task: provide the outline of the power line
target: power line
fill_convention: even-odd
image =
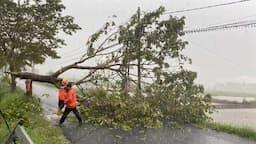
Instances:
[[[256,22],[256,20],[247,20],[245,21],[241,21],[230,23],[226,23],[218,25],[208,26],[208,28],[212,28],[221,27],[230,26],[234,25],[232,26],[236,25],[247,24],[251,24]]]
[[[248,18],[255,17],[256,15],[256,14],[252,14],[254,15],[249,15],[241,17],[234,19],[232,19],[225,21],[213,23],[210,25],[218,25],[224,23],[230,22],[234,22],[239,20],[243,20]]]
[[[217,7],[229,5],[238,4],[239,3],[251,1],[252,0],[238,0],[240,1],[235,1],[226,3],[218,4],[206,6],[195,8],[193,8],[181,10],[167,12],[163,13],[165,14],[170,14],[179,13],[193,11],[205,9]]]
[[[203,32],[207,32],[212,31],[224,29],[236,28],[243,27],[256,27],[256,20],[248,20],[246,21],[242,21],[231,23],[222,24],[222,25],[209,26],[205,28],[200,28],[189,30],[188,30],[183,31],[187,34]],[[61,65],[67,63],[65,62],[69,62],[73,60],[77,60],[79,58],[76,54],[75,56],[74,53],[70,53],[69,57],[63,61],[55,62],[54,63],[55,67],[57,65]],[[77,53],[76,51],[75,53]]]
[[[203,28],[199,28],[187,30],[184,30],[184,33],[189,34],[195,33],[206,32],[214,31],[219,30],[229,29],[240,28],[251,28],[256,27],[256,20],[252,21],[251,21],[247,23],[241,23],[243,22],[239,23],[240,22],[235,23],[220,25],[207,27]]]

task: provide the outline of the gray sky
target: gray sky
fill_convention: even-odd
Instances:
[[[190,68],[198,73],[197,83],[203,84],[206,86],[211,86],[215,83],[226,82],[256,83],[256,28],[244,28],[237,30],[221,30],[212,32],[189,34],[184,37],[189,43],[185,52],[188,56],[192,58],[193,62]],[[75,18],[75,22],[79,24],[83,29],[72,36],[63,36],[67,43],[67,47],[59,50],[59,54],[65,58],[57,60],[49,60],[44,64],[35,67],[44,73],[49,71],[49,69],[54,70],[62,66],[64,66],[79,58],[82,52],[86,51],[85,43],[89,36],[100,28],[108,18],[110,16],[114,14],[117,15],[117,21],[121,23],[126,21],[130,16],[136,12],[138,6],[140,6],[142,11],[149,11],[154,10],[160,6],[165,6],[167,11],[172,11],[225,3],[238,0],[154,0],[84,0],[64,0],[63,2],[67,9],[66,8],[65,14],[69,14]],[[256,20],[256,0],[252,0],[247,2],[226,6],[176,14],[176,16],[186,16],[186,28],[190,29],[195,28],[244,20]],[[68,77],[75,77],[77,73],[70,72]]]

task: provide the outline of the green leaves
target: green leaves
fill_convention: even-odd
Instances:
[[[70,16],[61,14],[65,7],[60,0],[50,0],[52,1],[44,0],[40,1],[36,0],[26,1],[22,1],[18,4],[17,2],[10,0],[2,0],[0,3],[0,44],[0,58],[5,59],[5,63],[0,64],[3,65],[12,65],[18,71],[25,67],[26,65],[30,66],[31,63],[38,64],[44,62],[47,57],[55,58],[59,58],[55,50],[66,44],[63,39],[59,38],[58,34],[61,32],[71,35],[78,30],[81,29],[78,25],[74,23],[74,18]]]
[[[94,89],[87,89],[86,92],[85,99],[90,99],[90,101],[81,101],[81,105],[80,109],[86,122],[93,124],[97,124],[115,128],[120,128],[124,130],[130,130],[136,127],[155,128],[161,128],[163,125],[163,119],[167,120],[172,123],[195,123],[202,122],[208,119],[212,109],[211,102],[211,95],[205,95],[203,87],[199,85],[195,85],[193,82],[196,77],[196,73],[188,71],[182,71],[175,73],[170,73],[166,76],[166,80],[159,85],[155,84],[149,88],[145,93],[132,96],[122,94],[115,92],[110,93],[100,88]]]
[[[163,19],[162,16],[165,10],[164,7],[160,7],[156,10],[151,12],[146,13],[138,20],[136,14],[131,17],[128,23],[119,27],[119,34],[118,41],[120,45],[126,46],[124,52],[124,59],[125,59],[123,64],[129,66],[130,63],[136,63],[139,56],[142,62],[141,67],[142,73],[148,73],[148,63],[151,67],[156,78],[160,77],[162,71],[167,70],[171,66],[170,59],[174,60],[175,59],[179,61],[179,65],[182,63],[187,62],[191,63],[191,59],[181,53],[185,47],[188,43],[179,38],[184,35],[183,30],[185,23],[185,18],[183,17],[180,18],[171,16],[167,19]],[[133,65],[129,67],[134,68]],[[139,49],[140,51],[140,56],[139,53]],[[129,57],[129,59],[126,58]]]
[[[121,76],[110,79],[111,73],[108,76],[106,71],[101,72],[108,80],[97,80],[101,82],[99,87],[86,90],[86,98],[90,98],[90,104],[83,100],[81,109],[88,123],[98,124],[128,130],[137,127],[158,128],[163,126],[162,119],[167,120],[173,123],[193,123],[203,121],[209,119],[208,114],[211,113],[211,97],[204,94],[204,88],[200,85],[193,84],[198,74],[188,70],[184,70],[183,66],[186,62],[191,63],[191,59],[182,53],[188,43],[180,37],[184,35],[183,28],[185,24],[185,17],[180,18],[172,16],[164,19],[161,15],[165,12],[164,7],[161,7],[156,10],[151,12],[145,13],[139,17],[138,14],[134,14],[127,23],[118,27],[108,22],[97,32],[92,35],[87,42],[88,48],[88,55],[91,56],[102,50],[103,52],[97,55],[106,61],[116,56],[121,57],[112,64],[119,68]],[[109,53],[110,50],[105,51],[101,49],[114,43],[118,44],[119,49],[114,53]],[[140,59],[141,74],[143,83],[140,90],[137,86],[139,73],[137,74],[139,62]],[[103,88],[112,90],[111,93],[103,90]],[[116,33],[112,33],[113,28]],[[115,48],[110,49],[115,51]]]
[[[5,82],[2,82],[0,88],[0,92],[1,94],[0,99],[1,97],[0,104],[0,109],[3,110],[7,120],[13,122],[17,122],[17,120],[22,118],[23,119],[26,121],[25,125],[28,126],[30,126],[31,122],[30,124],[31,118],[28,116],[32,113],[40,113],[41,111],[40,103],[37,98],[29,98],[24,95],[20,95],[24,93],[23,92],[22,90],[18,90],[17,92],[13,93],[9,93],[2,90],[8,90],[9,88]]]
[[[130,130],[135,127],[140,127],[157,128],[162,126],[162,123],[160,121],[162,117],[162,114],[160,110],[153,106],[147,101],[143,99],[139,99],[135,97],[131,97],[126,95],[122,95],[117,93],[108,93],[101,89],[90,89],[86,91],[86,97],[90,97],[92,99],[88,105],[86,101],[82,102],[81,110],[86,122],[96,124],[103,125],[116,128],[120,128],[124,130]]]
[[[208,119],[212,109],[211,102],[211,95],[204,95],[204,88],[200,85],[194,85],[194,81],[196,78],[196,73],[189,71],[182,70],[175,73],[171,73],[165,74],[161,84],[155,84],[150,93],[151,97],[149,97],[153,102],[157,101],[160,108],[164,115],[164,118],[174,122],[185,123],[195,123],[204,121]]]

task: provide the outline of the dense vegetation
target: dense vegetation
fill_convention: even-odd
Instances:
[[[49,75],[43,75],[16,71],[9,73],[13,78],[18,77],[25,79],[31,79],[35,81],[48,82],[57,85],[61,80],[60,75],[67,71],[74,69],[84,70],[84,76],[74,83],[79,87],[84,95],[84,100],[80,101],[81,105],[80,107],[86,121],[91,123],[129,130],[135,127],[143,127],[158,128],[163,126],[163,121],[168,121],[172,123],[195,123],[204,121],[208,119],[208,114],[211,113],[211,96],[205,95],[203,86],[194,83],[197,74],[186,69],[185,66],[192,63],[191,59],[183,53],[188,43],[181,38],[185,34],[183,30],[185,23],[185,17],[168,16],[164,15],[165,11],[165,7],[160,7],[152,12],[141,12],[140,9],[124,24],[120,25],[116,25],[114,15],[112,20],[105,23],[103,27],[89,37],[86,43],[87,49],[82,57],[77,61],[60,69]],[[65,7],[62,5],[60,0],[48,1],[39,1],[35,0],[35,4],[24,3],[20,5],[12,1],[5,0],[7,3],[21,11],[28,12],[28,16],[34,16],[32,10],[36,11],[36,17],[31,17],[36,20],[47,11],[52,12],[39,20],[39,26],[46,26],[41,34],[41,29],[33,29],[36,34],[40,31],[39,35],[31,36],[37,40],[45,37],[44,33],[52,32],[48,27],[53,28],[53,33],[48,34],[54,41],[49,46],[47,41],[35,49],[41,51],[50,50],[45,53],[39,53],[40,57],[40,61],[35,60],[29,61],[21,56],[23,66],[28,65],[32,62],[36,63],[40,63],[44,61],[47,56],[56,58],[55,48],[63,44],[63,40],[57,38],[57,34],[60,30],[70,34],[80,28],[73,23],[73,17],[62,17],[62,11]],[[15,21],[14,26],[17,26],[17,30],[24,30],[19,21]],[[24,47],[17,47],[31,52],[29,41]],[[17,49],[7,45],[2,49]],[[3,5],[5,11],[9,6]],[[0,59],[4,59],[6,55],[0,56]],[[9,11],[15,14],[20,15],[15,11]],[[17,33],[18,39],[22,36]],[[38,21],[30,25],[36,25]],[[51,56],[47,52],[53,52]],[[30,53],[32,57],[37,57]],[[27,20],[26,15],[23,19]]]
[[[195,123],[202,122],[208,119],[212,109],[211,104],[211,95],[205,95],[203,86],[193,83],[197,76],[196,72],[189,71],[185,67],[185,63],[191,64],[191,59],[182,53],[188,43],[182,39],[185,22],[184,16],[180,18],[172,16],[164,17],[165,7],[160,7],[154,11],[140,14],[140,9],[131,17],[127,23],[120,26],[116,26],[114,21],[108,22],[97,32],[91,36],[87,42],[88,50],[85,58],[95,57],[95,61],[100,65],[108,67],[102,71],[91,70],[88,77],[90,78],[85,86],[84,99],[81,103],[81,110],[87,122],[129,130],[135,127],[158,128],[163,126],[163,121],[167,121],[171,123]],[[106,62],[113,62],[107,66]],[[113,45],[112,49],[108,48]]]
[[[46,142],[50,144],[65,144],[69,142],[64,138],[64,137],[59,129],[55,127],[51,126],[51,125],[48,121],[44,119],[41,113],[40,103],[39,103],[38,99],[34,97],[32,98],[28,98],[24,96],[23,91],[19,89],[14,93],[10,93],[9,87],[7,83],[1,81],[0,86],[0,108],[4,114],[6,118],[6,119],[10,125],[11,129],[13,129],[15,125],[21,117],[25,121],[24,126],[34,143],[39,144],[45,144],[45,141]],[[0,143],[4,143],[8,136],[9,135],[8,130],[4,122],[2,117],[0,117]]]
[[[196,78],[196,74],[192,72],[184,71],[172,75],[169,79],[172,79],[172,83],[170,83],[168,87],[159,87],[152,91],[145,92],[144,94],[138,93],[135,95],[127,95],[120,93],[107,92],[103,89],[99,88],[91,89],[90,88],[85,91],[85,100],[81,101],[81,110],[85,120],[89,123],[99,124],[122,129],[129,130],[135,127],[158,128],[163,127],[163,122],[167,120],[171,124],[198,123],[203,122],[209,118],[208,115],[212,111],[211,102],[211,97],[208,95],[204,95],[203,87],[198,85],[193,84],[193,80]],[[184,77],[185,74],[188,77]]]

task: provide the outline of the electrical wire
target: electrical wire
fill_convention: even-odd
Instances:
[[[242,20],[253,17],[256,17],[256,14],[252,14],[254,15],[249,15],[241,17],[235,19],[231,19],[226,21],[218,22],[210,24],[211,25],[217,25],[229,22],[230,23],[231,22],[235,22],[239,20]]]
[[[248,20],[246,21],[241,21],[230,23],[219,24],[219,25],[208,26],[208,28],[212,28],[221,27],[230,26],[234,25],[232,26],[236,25],[247,24],[255,23],[256,21],[256,20]]]
[[[256,27],[256,20],[251,21],[246,23],[241,22],[240,24],[239,22],[227,24],[221,25],[211,26],[203,28],[199,28],[187,30],[184,30],[184,33],[187,34],[198,33],[203,32],[207,32],[219,30],[231,29],[238,28],[252,28]]]
[[[205,9],[218,7],[223,6],[236,4],[250,1],[252,0],[238,0],[240,1],[235,1],[226,3],[211,5],[200,7],[187,9],[174,11],[166,12],[163,14],[171,14],[178,13],[187,12],[199,10]]]

